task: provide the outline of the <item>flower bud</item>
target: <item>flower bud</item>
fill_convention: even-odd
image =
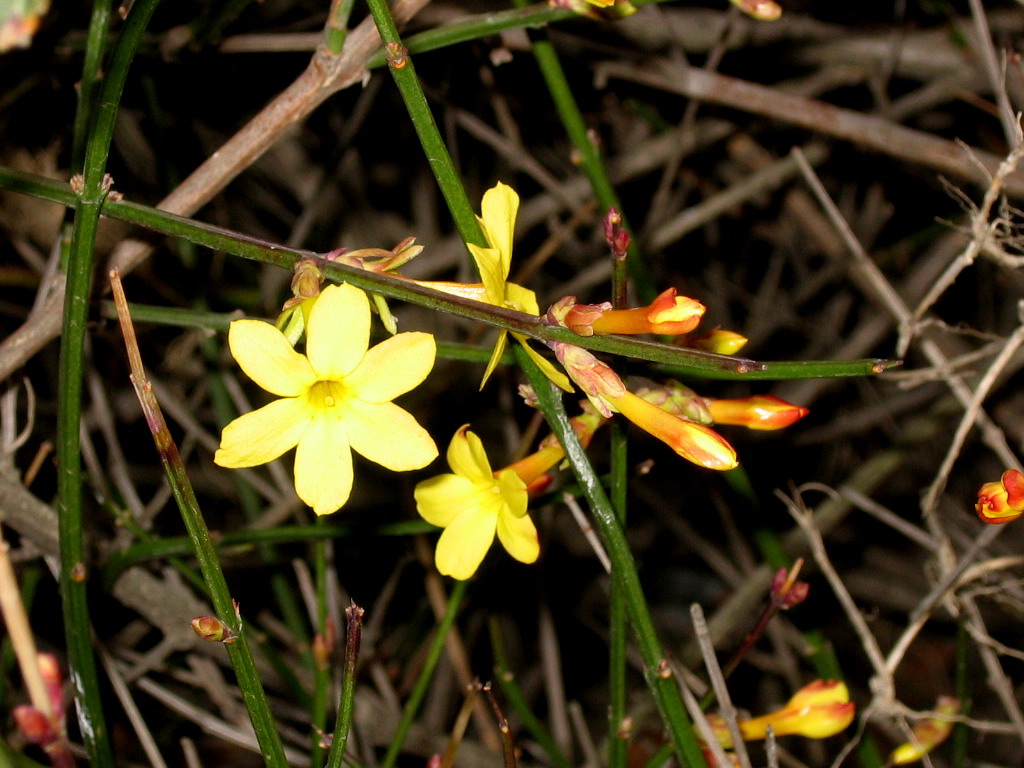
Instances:
[[[202,616],[192,619],[191,625],[197,636],[210,642],[220,642],[226,644],[231,644],[237,639],[231,629],[223,622],[217,618],[212,616]]]
[[[978,493],[976,508],[977,513],[983,521],[994,524],[1006,523],[1018,519],[1024,512],[1024,474],[1013,468],[1004,472],[1000,480],[984,484]]]
[[[840,681],[818,680],[799,690],[783,708],[763,716],[738,722],[744,740],[765,738],[768,726],[772,727],[776,735],[800,735],[810,738],[824,738],[837,734],[849,726],[855,714],[855,705],[850,701],[846,685]]]
[[[940,717],[921,720],[912,728],[913,740],[899,746],[892,751],[889,758],[889,765],[899,765],[919,761],[947,738],[951,732],[954,724],[952,720]],[[957,698],[949,696],[939,696],[933,711],[940,715],[955,715],[959,713],[961,706]]]
[[[19,705],[12,710],[13,719],[18,730],[30,743],[44,747],[57,739],[58,735],[53,723],[39,710],[29,705]]]
[[[612,410],[609,406],[609,398],[621,397],[627,391],[620,377],[606,364],[597,359],[593,354],[577,346],[561,342],[550,342],[551,348],[571,379],[582,389],[596,409],[607,418],[611,418]]]
[[[735,332],[722,329],[715,329],[698,337],[687,337],[682,343],[684,347],[724,355],[734,355],[745,346],[749,339]]]
[[[773,430],[788,427],[808,414],[810,410],[789,403],[777,397],[769,395],[758,395],[750,397],[733,399],[720,399],[704,398],[714,423],[744,426],[753,430]]]

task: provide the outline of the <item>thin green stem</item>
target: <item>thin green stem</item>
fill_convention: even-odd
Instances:
[[[602,216],[615,207],[622,217],[623,228],[631,232],[629,224],[606,169],[597,144],[592,138],[554,48],[544,30],[530,30],[531,45],[532,51],[564,127],[578,154],[580,165],[587,177],[599,205]],[[654,299],[656,291],[647,266],[634,240],[627,250],[627,265],[641,303],[648,303]],[[525,6],[525,0],[514,0],[514,4],[521,8]]]
[[[77,169],[83,168],[89,127],[95,106],[95,95],[101,80],[102,59],[109,30],[111,16],[112,0],[94,0],[86,42],[82,75],[77,87],[78,102],[73,125],[71,160],[71,167]]]
[[[612,577],[621,587],[627,612],[644,666],[644,675],[672,740],[677,758],[686,768],[703,768],[707,766],[669,664],[662,651],[624,532],[617,520],[615,511],[574,431],[557,392],[526,355],[516,347],[517,359],[537,395],[538,405],[562,445],[590,506],[595,525],[612,565]]]
[[[446,294],[397,277],[362,270],[322,260],[319,267],[334,281],[347,282],[368,291],[519,333],[543,341],[565,341],[590,350],[660,364],[650,368],[652,372],[677,376],[722,379],[775,380],[874,376],[901,363],[895,361],[868,359],[845,361],[777,361],[765,363],[746,358],[724,356],[638,339],[615,336],[580,337],[564,327],[545,325],[542,318]],[[102,210],[104,215],[137,224],[164,234],[185,238],[212,249],[290,270],[299,258],[320,258],[315,252],[291,249],[210,225],[137,204],[107,199]],[[79,202],[66,186],[40,176],[0,167],[0,187],[72,207]]]
[[[87,570],[82,523],[82,477],[80,453],[80,429],[87,318],[95,237],[102,203],[106,195],[104,172],[118,105],[134,54],[158,0],[137,0],[113,49],[94,116],[82,115],[80,124],[91,125],[86,144],[82,177],[67,267],[59,375],[57,459],[58,463],[58,526],[61,568],[60,583],[69,669],[83,743],[94,768],[107,768],[115,764],[99,693],[99,683],[93,652],[87,590]],[[102,8],[94,11],[96,27],[103,25]],[[89,113],[90,105],[84,100],[79,107]],[[93,55],[99,56],[98,48],[93,48]]]
[[[380,768],[393,768],[402,749],[409,730],[419,711],[443,651],[448,634],[455,620],[469,585],[469,581],[456,581],[448,600],[446,612],[437,628],[422,669],[416,680],[388,749],[380,764]]]
[[[403,45],[386,0],[366,0],[369,6],[381,37],[384,42],[388,65],[416,131],[430,166],[461,237],[465,243],[486,246],[486,241],[447,148],[438,130],[431,111],[416,74],[411,56]]]
[[[320,735],[326,728],[330,665],[329,660],[333,647],[333,633],[328,632],[327,593],[328,564],[327,559],[327,543],[325,539],[319,539],[313,543],[313,567],[317,614],[315,618],[314,635],[314,644],[319,646],[319,650],[314,650],[313,655],[314,690],[312,699],[311,720],[314,727],[311,736],[311,768],[318,768],[323,764],[324,752]],[[314,524],[318,527],[323,524],[323,518],[318,516]]]
[[[628,747],[631,729],[626,727],[627,701],[628,692],[626,676],[627,668],[627,613],[623,588],[619,580],[612,578],[609,607],[609,755],[608,762],[609,768],[625,768],[628,758]],[[610,430],[611,438],[611,501],[618,525],[624,530],[626,522],[628,483],[628,469],[627,440],[624,432],[619,424],[613,423]]]
[[[356,0],[333,0],[325,29],[325,46],[330,53],[336,55],[342,52],[347,35],[347,30],[350,17]]]

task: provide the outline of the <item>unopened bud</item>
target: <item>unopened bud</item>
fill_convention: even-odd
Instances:
[[[234,643],[237,638],[229,627],[223,622],[217,618],[212,616],[201,616],[192,619],[191,626],[198,637],[210,642],[220,642],[226,644]]]

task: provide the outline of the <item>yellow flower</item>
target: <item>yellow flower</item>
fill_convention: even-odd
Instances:
[[[249,467],[272,461],[296,445],[295,484],[297,495],[319,515],[335,512],[349,499],[353,478],[351,450],[393,471],[420,469],[430,463],[439,453],[433,440],[409,413],[390,401],[421,383],[433,366],[436,350],[434,337],[426,333],[401,333],[368,350],[371,315],[365,292],[346,284],[326,287],[311,309],[307,329],[306,356],[296,352],[278,328],[259,320],[234,320],[229,329],[229,349],[243,371],[262,388],[282,398],[234,420],[224,428],[221,444],[213,460],[220,466],[234,468]]]
[[[444,528],[437,545],[435,562],[439,572],[464,581],[475,573],[497,534],[498,539],[512,557],[524,563],[533,563],[540,553],[536,528],[527,513],[528,492],[527,485],[533,478],[522,478],[513,466],[493,474],[481,440],[464,425],[455,433],[447,452],[447,461],[453,473],[439,475],[419,483],[414,491],[418,512],[428,523]],[[549,452],[550,463],[532,465],[530,471],[541,473],[561,459],[560,452]]]
[[[519,204],[518,194],[510,187],[500,182],[484,194],[479,222],[490,247],[467,244],[483,280],[485,301],[490,304],[533,315],[540,315],[534,292],[521,286],[507,282],[510,268],[514,227]],[[526,336],[514,333],[513,337],[521,344],[526,352],[548,379],[567,392],[574,391],[567,377],[555,369],[551,363],[530,347]],[[506,347],[508,331],[501,330],[481,384],[481,389],[495,368]]]
[[[999,481],[985,483],[979,491],[976,506],[976,510],[981,520],[988,523],[999,524],[1010,522],[1019,518],[1024,514],[1024,474],[1013,468],[1003,473]]]
[[[943,742],[952,731],[954,722],[942,715],[954,716],[960,712],[961,704],[957,698],[944,695],[938,698],[934,710],[940,716],[919,721],[912,729],[913,740],[897,747],[890,753],[889,763],[893,765],[902,765],[918,761]]]

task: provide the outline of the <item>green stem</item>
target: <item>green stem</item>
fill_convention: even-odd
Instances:
[[[597,145],[592,139],[555,50],[544,30],[530,30],[532,51],[564,127],[578,154],[580,164],[598,201],[602,218],[613,206],[621,213],[623,229],[632,232],[622,206],[612,185]],[[646,264],[634,240],[628,248],[627,263],[632,280],[642,304],[651,302],[657,294]],[[525,0],[514,0],[514,4],[521,8],[526,5]]]
[[[348,23],[356,0],[333,0],[325,29],[325,46],[330,53],[337,55],[342,52],[347,35]]]
[[[664,723],[669,732],[677,758],[686,768],[706,768],[707,764],[702,754],[695,733],[667,659],[662,651],[624,532],[618,522],[615,512],[574,431],[557,392],[518,346],[516,350],[517,359],[537,395],[538,405],[563,447],[591,508],[595,525],[612,565],[612,577],[621,587],[627,612],[643,662],[645,678],[657,703]]]
[[[623,587],[617,579],[612,578],[609,608],[609,755],[608,762],[609,768],[625,768],[628,760],[629,730],[624,727],[627,710],[627,614]],[[625,531],[627,506],[628,475],[627,439],[620,425],[614,422],[611,426],[611,501],[618,525]]]
[[[84,55],[82,76],[77,87],[78,104],[74,118],[71,159],[71,167],[75,169],[84,168],[86,147],[89,126],[94,113],[96,90],[101,81],[102,58],[109,29],[111,16],[112,0],[94,0],[92,10]]]
[[[403,711],[401,719],[385,755],[380,764],[380,768],[393,768],[396,762],[409,731],[423,701],[444,648],[447,636],[454,622],[469,585],[469,581],[457,581],[449,597],[446,612],[437,628],[422,669],[416,681]]]
[[[416,131],[430,166],[461,237],[465,243],[486,247],[487,243],[446,146],[441,136],[417,77],[412,59],[402,42],[391,14],[386,0],[366,0],[369,6],[381,37],[384,42],[388,65]]]
[[[322,260],[319,265],[327,276],[339,282],[348,282],[368,291],[519,333],[543,341],[565,341],[590,350],[660,364],[651,371],[679,376],[722,379],[772,380],[874,376],[901,363],[895,361],[868,359],[845,361],[778,361],[767,363],[685,349],[656,342],[617,336],[581,337],[565,328],[546,325],[541,318],[446,294],[394,276],[374,273]],[[164,234],[185,238],[212,249],[290,270],[299,258],[319,258],[315,252],[295,250],[138,204],[107,200],[102,209],[104,215],[137,224]],[[40,176],[0,167],[0,188],[20,192],[71,207],[79,202],[66,186]]]
[[[318,768],[323,764],[324,754],[320,733],[324,732],[326,728],[330,665],[328,659],[333,649],[325,644],[330,640],[333,647],[332,633],[327,633],[327,581],[328,571],[326,539],[318,539],[313,545],[314,586],[316,595],[315,640],[321,643],[323,656],[313,653],[314,692],[312,698],[311,721],[314,727],[311,737],[311,768]],[[323,518],[318,516],[314,524],[318,527],[323,524]]]
[[[74,221],[67,269],[59,373],[57,458],[58,464],[58,527],[61,565],[60,584],[69,667],[79,724],[86,752],[95,768],[113,767],[114,761],[101,701],[90,627],[82,517],[82,477],[80,453],[80,428],[82,404],[82,385],[93,251],[101,206],[106,195],[104,172],[118,104],[135,51],[158,0],[137,0],[113,49],[93,119],[81,114],[79,125],[92,124],[86,145],[82,180]],[[93,21],[99,28],[104,22],[102,9],[95,9]],[[89,113],[89,103],[82,101],[79,108]]]

